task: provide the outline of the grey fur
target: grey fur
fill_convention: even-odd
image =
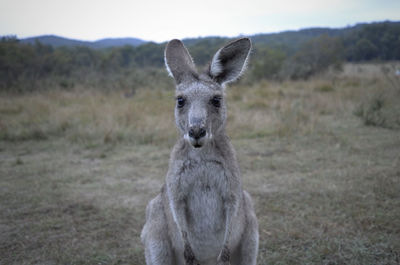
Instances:
[[[173,40],[166,45],[165,56],[166,65],[176,82],[176,94],[178,101],[175,110],[176,125],[181,136],[172,150],[166,181],[159,195],[149,202],[146,211],[146,222],[142,231],[141,238],[145,248],[146,264],[151,265],[189,265],[193,264],[212,265],[252,265],[256,264],[258,248],[258,225],[250,195],[242,189],[241,179],[234,149],[225,133],[226,109],[224,97],[223,85],[237,79],[244,69],[252,43],[247,37],[228,44],[218,51],[212,61],[207,73],[199,75],[189,54],[180,40]]]

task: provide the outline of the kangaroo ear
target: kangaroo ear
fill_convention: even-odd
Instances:
[[[243,38],[230,43],[224,47],[217,51],[212,60],[209,69],[209,76],[222,85],[237,80],[246,67],[247,61],[250,53],[251,47],[251,42],[249,38]]]
[[[174,39],[169,42],[166,47],[164,57],[166,67],[169,73],[175,80],[178,85],[184,81],[185,81],[197,78],[197,72],[193,61],[188,51],[180,40]]]

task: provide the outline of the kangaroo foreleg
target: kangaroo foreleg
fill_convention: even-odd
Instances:
[[[179,193],[174,192],[170,193],[170,199],[170,206],[173,218],[182,237],[184,245],[184,253],[183,253],[186,265],[199,265],[199,263],[195,257],[192,249],[189,242],[188,237],[188,228],[186,214],[186,201],[184,197],[179,198],[179,197],[175,195]]]
[[[219,255],[217,260],[218,264],[221,264],[226,265],[230,264],[230,251],[229,247],[232,233],[233,229],[233,220],[237,214],[239,206],[239,200],[238,196],[233,193],[231,193],[225,201],[225,231],[224,238],[223,247]],[[236,193],[239,194],[241,193]]]

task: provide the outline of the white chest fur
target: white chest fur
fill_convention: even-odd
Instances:
[[[225,216],[223,195],[223,190],[226,190],[226,173],[221,163],[216,160],[205,160],[201,161],[187,160],[183,162],[180,174],[180,183],[186,187],[182,190],[187,190],[186,199],[186,215],[188,226],[188,236],[193,245],[193,249],[200,251],[204,254],[208,253],[213,257],[215,251],[219,251],[223,241],[225,225]]]

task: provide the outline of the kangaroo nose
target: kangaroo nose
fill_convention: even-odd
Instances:
[[[195,138],[193,139],[197,140],[205,136],[206,135],[206,131],[205,128],[201,127],[194,127],[189,129],[189,133],[188,133],[190,137]]]

